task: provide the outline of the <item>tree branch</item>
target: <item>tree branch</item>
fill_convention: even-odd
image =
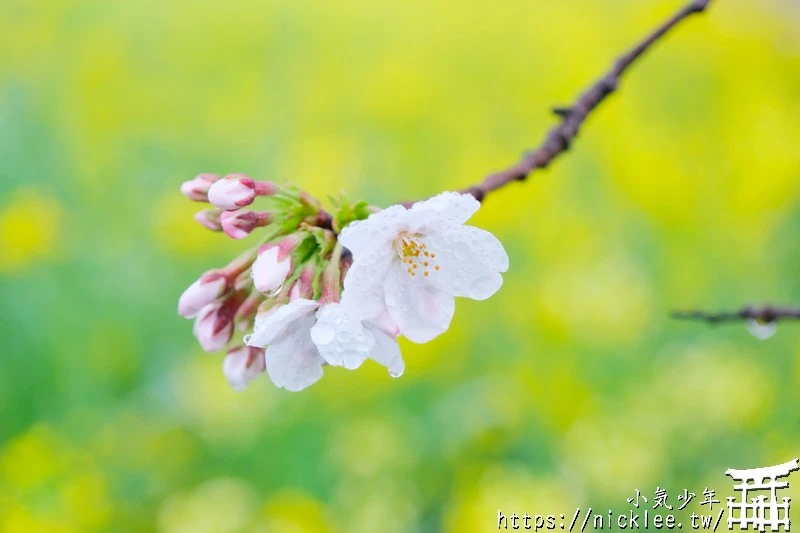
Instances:
[[[736,311],[726,311],[714,313],[701,310],[681,311],[673,311],[672,317],[676,319],[700,321],[706,322],[713,325],[723,322],[732,322],[752,319],[762,323],[768,323],[777,322],[780,320],[800,320],[800,308],[780,308],[769,305],[759,306],[761,307],[748,306]]]
[[[657,41],[683,20],[693,14],[704,12],[711,0],[692,0],[625,54],[617,59],[610,70],[585,92],[569,107],[558,107],[553,109],[554,113],[562,118],[561,123],[549,131],[539,148],[526,152],[522,159],[512,166],[486,176],[482,182],[460,191],[471,194],[479,201],[483,201],[487,194],[514,181],[523,181],[536,169],[545,168],[559,155],[567,150],[577,135],[580,127],[590,113],[609,95],[616,90],[622,74]],[[414,202],[404,202],[403,205],[409,206]]]

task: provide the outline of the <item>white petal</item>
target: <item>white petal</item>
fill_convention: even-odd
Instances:
[[[256,316],[254,331],[246,342],[249,346],[264,347],[278,339],[282,335],[286,334],[290,327],[294,328],[293,323],[307,315],[313,316],[313,311],[319,306],[319,302],[303,299],[296,299],[285,305],[278,306]]]
[[[500,272],[506,272],[509,267],[509,258],[505,249],[501,242],[492,234],[485,230],[471,226],[463,226],[458,231],[459,237],[471,243],[471,247],[476,255],[481,256],[489,267],[495,269]]]
[[[444,192],[427,200],[415,203],[410,210],[409,221],[409,230],[418,231],[424,234],[432,233],[443,227],[454,225],[460,225],[467,221],[480,207],[480,203],[470,194],[465,194],[454,192]]]
[[[343,284],[344,288],[341,301],[355,317],[362,319],[371,319],[385,311],[384,282],[393,260],[396,256],[390,243],[386,243],[372,252],[355,257],[352,265],[346,273]]]
[[[394,377],[398,377],[402,375],[405,369],[405,364],[402,358],[399,346],[394,336],[388,335],[378,327],[373,324],[366,322],[364,327],[373,334],[376,342],[374,348],[368,355],[369,358],[386,367],[390,374]]]
[[[282,336],[268,347],[265,353],[266,368],[270,378],[276,386],[291,391],[299,391],[311,385],[320,379],[323,374],[322,366],[324,362],[310,336],[310,329],[317,320],[312,313],[301,320],[296,321],[291,331]]]
[[[370,215],[367,219],[353,222],[344,228],[339,236],[339,241],[345,247],[350,250],[356,260],[363,255],[381,247],[385,244],[391,242],[404,226],[408,216],[406,208],[400,205],[394,205]]]
[[[499,272],[505,272],[508,268],[508,257],[501,243],[490,232],[470,226],[453,226],[443,231],[429,236],[424,239],[426,245],[436,256],[430,260],[434,268],[429,268],[428,282],[449,294],[483,300],[494,294],[502,284],[503,280]]]
[[[354,318],[346,313],[344,307],[336,302],[322,306],[316,313],[317,322],[311,329],[311,336],[321,355],[329,364],[336,366],[343,366],[348,369],[354,369],[360,366],[372,350],[375,344],[375,339],[373,333],[362,326],[361,320]]]
[[[423,281],[421,276],[412,277],[404,270],[400,268],[399,264],[395,267],[391,268],[385,284],[386,302],[389,313],[400,329],[400,333],[414,342],[421,343],[428,342],[448,329],[454,313],[454,297]]]
[[[771,322],[763,323],[751,318],[747,322],[747,330],[755,337],[760,340],[767,340],[775,335],[777,328],[777,322],[773,321]]]
[[[391,317],[391,316],[386,308],[382,313],[368,321],[371,325],[375,326],[384,333],[394,338],[399,335],[399,327],[395,321]]]

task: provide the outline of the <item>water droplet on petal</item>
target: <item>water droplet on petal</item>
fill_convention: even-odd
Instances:
[[[324,345],[329,343],[334,340],[335,333],[335,329],[330,325],[322,322],[318,322],[314,327],[314,337],[316,342]]]
[[[360,342],[356,342],[354,347],[357,352],[367,352],[370,348],[369,344],[366,341],[362,340]]]
[[[265,293],[267,297],[272,298],[276,297],[281,293],[283,286],[282,284],[274,289]]]
[[[397,369],[393,368],[389,368],[389,373],[390,377],[394,378],[398,378],[402,376],[404,372],[404,368]]]
[[[752,318],[747,321],[747,329],[753,336],[760,340],[766,340],[772,337],[776,332],[777,326],[777,322],[772,321],[770,322],[761,322]]]

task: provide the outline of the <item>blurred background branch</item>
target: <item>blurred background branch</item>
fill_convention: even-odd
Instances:
[[[617,59],[610,70],[587,90],[581,94],[571,106],[553,108],[553,112],[562,118],[561,123],[549,131],[544,140],[538,148],[527,151],[521,160],[509,168],[490,174],[480,183],[460,191],[471,194],[479,201],[483,201],[487,194],[514,181],[524,181],[534,170],[547,167],[557,156],[566,151],[577,136],[580,127],[592,111],[609,95],[615,91],[623,73],[657,41],[682,21],[693,14],[704,12],[711,0],[693,0],[680,9],[626,53]],[[414,202],[404,202],[403,205],[410,206]]]
[[[800,308],[781,308],[770,305],[762,306],[748,306],[741,309],[732,311],[710,312],[702,310],[673,311],[672,317],[676,319],[686,320],[703,321],[713,324],[746,320],[754,320],[760,323],[772,323],[781,320],[800,320]]]

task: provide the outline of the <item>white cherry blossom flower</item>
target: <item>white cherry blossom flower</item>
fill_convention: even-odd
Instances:
[[[361,321],[341,303],[331,303],[321,307],[317,312],[317,322],[311,329],[310,334],[322,357],[332,366],[342,366],[348,369],[356,369],[368,358],[373,360],[386,367],[392,377],[400,377],[406,369],[396,339],[398,331],[396,326],[388,321]]]
[[[270,378],[277,387],[293,391],[298,391],[308,387],[320,379],[323,374],[322,366],[324,362],[310,336],[310,330],[316,322],[315,312],[320,302],[303,299],[297,299],[286,304],[275,307],[264,313],[259,313],[256,317],[253,333],[244,339],[247,345],[266,349],[265,356],[266,369]]]
[[[362,320],[374,320],[386,311],[401,333],[418,344],[429,341],[448,329],[454,312],[454,295],[482,300],[494,294],[503,283],[501,273],[507,271],[509,263],[508,257],[501,243],[490,232],[463,224],[479,209],[480,203],[468,194],[447,192],[414,204],[410,209],[397,205],[370,215],[366,220],[353,222],[342,231],[339,240],[353,255],[353,263],[344,279],[343,298]]]
[[[313,384],[323,376],[323,364],[339,365],[355,369],[367,356],[386,366],[393,376],[401,375],[404,367],[397,344],[393,336],[381,330],[374,331],[371,324],[364,325],[344,312],[339,303],[334,302],[326,303],[300,298],[257,315],[254,331],[245,341],[247,345],[266,349],[265,358],[267,372],[274,384],[290,391],[299,391]]]

